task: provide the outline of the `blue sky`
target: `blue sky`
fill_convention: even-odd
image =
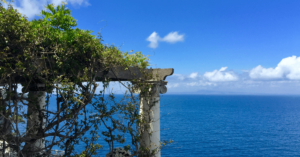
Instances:
[[[254,94],[300,94],[300,38],[300,1],[292,0],[286,1],[272,0],[217,0],[171,1],[153,0],[149,1],[133,0],[123,1],[105,0],[69,0],[67,7],[72,10],[72,14],[78,21],[78,28],[92,30],[95,34],[100,31],[104,39],[104,43],[113,44],[123,51],[140,51],[145,55],[150,55],[150,63],[152,68],[175,68],[174,76],[167,77],[168,85],[168,93],[193,93]],[[13,4],[20,12],[26,15],[30,20],[36,18],[47,2],[46,0],[16,0]],[[62,0],[48,0],[49,3],[61,4]]]

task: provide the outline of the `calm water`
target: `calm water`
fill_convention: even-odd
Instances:
[[[247,156],[300,156],[300,96],[210,96],[188,95],[161,95],[161,140],[172,140],[175,142],[162,150],[162,157],[179,157],[210,156],[214,157],[221,156],[236,157]],[[101,137],[98,144],[103,144],[104,148],[98,154],[103,157],[109,149]],[[80,152],[83,150],[83,145],[80,145],[75,148]]]
[[[185,96],[163,95],[161,102],[162,106],[161,108],[162,114],[169,114],[161,118],[162,129],[166,129],[161,132],[162,139],[172,139],[175,143],[162,150],[162,156],[178,157],[187,156],[279,156],[300,156],[300,97],[290,96],[211,96],[183,95]]]

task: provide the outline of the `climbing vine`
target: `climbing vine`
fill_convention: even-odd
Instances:
[[[130,55],[128,51],[122,52],[114,46],[103,45],[101,34],[92,35],[92,31],[76,28],[77,24],[69,9],[65,8],[65,4],[56,7],[49,3],[41,13],[41,18],[30,21],[10,5],[6,9],[0,4],[0,85],[4,86],[1,92],[0,115],[4,120],[3,126],[8,126],[0,128],[0,140],[8,142],[1,151],[4,153],[5,147],[10,147],[20,156],[42,155],[49,154],[54,146],[60,146],[65,152],[65,156],[89,156],[96,155],[101,146],[97,144],[99,125],[104,125],[107,130],[100,131],[102,135],[109,144],[112,152],[115,143],[125,143],[124,133],[130,133],[133,147],[125,146],[124,150],[132,152],[132,156],[140,154],[142,150],[150,151],[146,148],[140,149],[138,145],[141,132],[136,128],[143,122],[139,114],[139,105],[129,85],[127,86],[130,92],[125,94],[124,98],[117,102],[113,94],[106,91],[110,81],[106,76],[107,72],[114,67],[121,67],[124,71],[136,66],[142,74],[149,65],[148,58],[138,52]],[[49,97],[54,90],[56,94],[56,111],[49,111]],[[39,149],[33,146],[40,139],[52,137],[52,140],[47,140],[44,148]],[[84,151],[78,154],[73,148],[80,141],[84,142],[86,146]],[[38,91],[47,91],[46,106],[38,106],[39,99],[44,93]],[[98,119],[94,121],[89,120],[91,108],[98,113]],[[95,93],[98,85],[95,80],[102,80],[103,88],[99,93]],[[25,120],[25,133],[21,132],[19,122]],[[17,94],[18,82],[22,82],[22,93]],[[115,118],[115,114],[122,115],[123,122]],[[84,136],[88,131],[92,135],[90,139]],[[143,84],[138,80],[133,80],[141,86]],[[147,90],[152,87],[145,84]],[[109,120],[112,126],[107,125]],[[12,131],[7,131],[9,126]],[[27,98],[25,93],[29,93]],[[105,94],[110,94],[107,98]]]

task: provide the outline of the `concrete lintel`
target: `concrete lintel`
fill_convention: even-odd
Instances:
[[[148,69],[140,70],[139,68],[135,67],[131,67],[126,70],[122,67],[114,67],[112,68],[111,68],[107,71],[103,70],[99,70],[99,71],[96,75],[96,81],[102,81],[106,79],[110,79],[112,81],[135,81],[133,80],[140,81],[163,81],[167,78],[166,77],[171,75],[175,72],[173,68],[161,69]],[[13,76],[15,79],[14,83],[22,83],[28,81],[21,76]],[[0,84],[0,86],[4,86],[4,84]]]
[[[109,70],[105,76],[113,81],[131,81],[135,79],[139,80],[150,81],[161,81],[166,79],[166,77],[171,75],[174,73],[174,69],[173,68],[161,69],[148,69],[140,70],[140,69],[136,67],[132,67],[126,70],[124,68],[120,67],[114,67]],[[105,72],[101,72],[96,75],[99,76],[100,80],[96,79],[97,81],[101,81],[102,80],[101,76],[103,76]]]

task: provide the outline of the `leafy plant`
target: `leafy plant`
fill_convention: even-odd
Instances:
[[[71,11],[65,7],[65,4],[56,7],[49,3],[41,13],[41,19],[28,21],[26,17],[18,13],[11,5],[6,9],[0,4],[0,83],[6,90],[6,98],[2,97],[0,104],[0,116],[4,118],[4,124],[9,125],[14,121],[13,132],[6,132],[6,127],[0,128],[0,140],[7,141],[8,145],[3,147],[10,147],[20,156],[24,157],[33,155],[48,155],[54,146],[58,146],[65,151],[65,156],[94,156],[102,146],[96,143],[98,139],[99,126],[103,125],[107,129],[100,131],[105,140],[110,146],[110,150],[114,149],[116,143],[125,143],[124,133],[130,134],[132,146],[123,146],[126,151],[132,151],[132,156],[147,153],[151,155],[150,148],[139,147],[142,131],[139,127],[149,128],[148,123],[139,113],[138,97],[133,94],[131,84],[120,83],[128,88],[129,93],[125,93],[124,98],[117,102],[113,93],[106,92],[110,81],[107,75],[108,70],[118,67],[128,71],[133,67],[138,68],[145,79],[154,77],[147,74],[148,58],[138,52],[130,55],[128,51],[122,52],[114,46],[102,45],[102,34],[92,35],[92,31],[76,28],[77,22],[71,15]],[[146,83],[139,79],[131,80],[140,86],[142,93],[147,93],[152,87],[151,83]],[[53,90],[56,92],[56,111],[49,111],[49,98]],[[79,154],[73,149],[80,141],[85,143],[85,150]],[[95,94],[98,80],[102,80],[103,88],[99,94]],[[92,121],[88,115],[93,111],[99,113],[98,119]],[[20,131],[20,125],[17,123],[24,119],[26,124],[25,132]],[[23,87],[21,95],[17,97],[17,86],[20,81]],[[46,95],[46,106],[41,106],[40,100]],[[46,147],[36,147],[37,143],[46,143]],[[83,135],[88,134],[93,135],[89,139]],[[51,140],[42,141],[46,138],[51,138]],[[114,115],[122,115],[118,119]],[[28,92],[28,98],[23,97]],[[14,116],[19,118],[8,118]]]

